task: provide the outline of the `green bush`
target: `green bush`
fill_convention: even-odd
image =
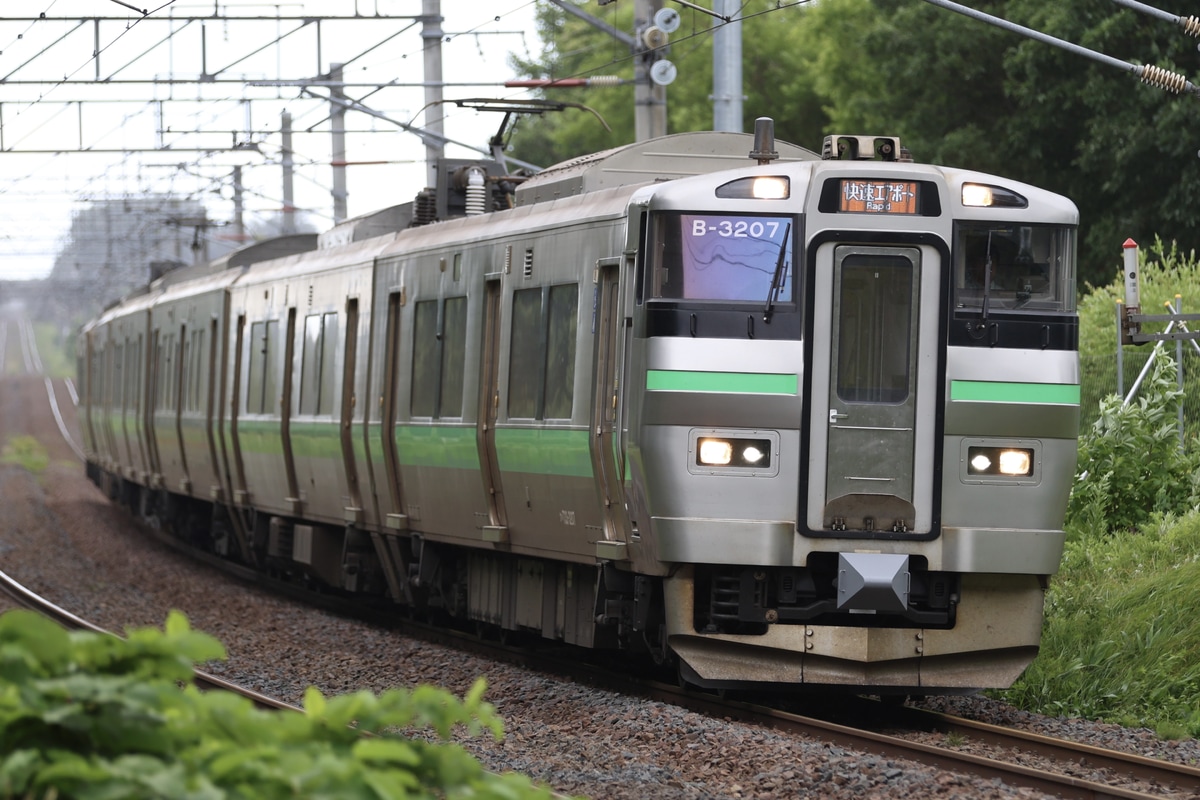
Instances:
[[[1133,530],[1157,513],[1182,513],[1195,506],[1200,499],[1197,477],[1200,472],[1200,450],[1194,441],[1186,451],[1180,448],[1177,424],[1177,414],[1182,393],[1177,389],[1174,362],[1161,348],[1152,354],[1153,366],[1136,399],[1126,406],[1116,394],[1101,400],[1099,414],[1089,431],[1080,437],[1077,474],[1068,506],[1068,520],[1088,530],[1105,531]]]
[[[498,800],[551,796],[522,775],[490,775],[463,748],[445,741],[456,728],[500,737],[503,725],[483,698],[484,684],[481,679],[462,701],[433,686],[326,698],[311,687],[305,695],[303,714],[262,711],[242,697],[224,692],[200,692],[192,683],[195,663],[224,658],[224,647],[210,636],[192,630],[183,614],[171,613],[162,632],[151,628],[130,631],[126,639],[91,633],[70,633],[30,611],[11,611],[0,619],[0,797],[110,799],[115,798],[182,798],[200,800],[231,798],[494,798]],[[441,742],[396,736],[396,731],[434,731]]]

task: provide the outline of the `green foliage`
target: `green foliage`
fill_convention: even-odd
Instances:
[[[47,451],[35,437],[24,435],[14,437],[4,445],[0,453],[0,463],[19,465],[31,473],[38,474],[45,470],[49,463],[49,457]]]
[[[1107,283],[1095,288],[1088,286],[1079,303],[1081,374],[1081,424],[1088,428],[1097,416],[1101,399],[1118,390],[1116,367],[1117,343],[1116,303],[1124,298],[1121,261],[1113,259]],[[1148,314],[1166,313],[1165,303],[1181,304],[1185,313],[1200,307],[1200,265],[1194,252],[1183,253],[1175,243],[1167,244],[1156,237],[1149,245],[1139,249],[1139,268],[1142,312]],[[1184,403],[1186,431],[1189,437],[1200,435],[1200,358],[1191,346],[1184,344]],[[1151,345],[1126,345],[1121,350],[1124,367],[1122,393],[1127,392],[1153,349]],[[1142,327],[1147,332],[1162,331],[1166,325],[1149,323]]]
[[[53,323],[34,323],[34,330],[39,356],[41,360],[44,374],[52,378],[62,378],[73,377],[76,371],[74,351],[75,343],[68,327]]]
[[[1076,201],[1081,213],[1081,276],[1094,284],[1107,282],[1111,263],[1126,237],[1148,242],[1156,232],[1188,249],[1200,248],[1200,164],[1193,139],[1184,133],[1200,127],[1200,104],[1190,95],[1175,95],[1139,83],[1128,73],[917,0],[827,0],[799,5],[751,0],[743,4],[743,68],[746,117],[773,116],[780,138],[815,149],[828,133],[882,133],[899,135],[919,161],[984,170],[1062,193]],[[1134,64],[1151,64],[1190,76],[1200,71],[1200,53],[1173,26],[1102,0],[977,0],[972,7]],[[633,86],[583,90],[546,90],[545,95],[585,103],[602,111],[614,129],[607,135],[581,111],[529,120],[513,142],[522,159],[545,165],[633,140]],[[547,49],[540,59],[514,63],[520,73],[538,78],[613,74],[633,78],[633,63],[627,48],[602,32],[546,3],[539,15],[539,34]],[[669,57],[679,68],[679,77],[666,89],[669,133],[712,127],[711,17],[682,8],[684,23],[671,37]],[[600,5],[579,5],[620,31],[632,32],[632,3]]]
[[[499,738],[503,726],[484,700],[482,679],[460,702],[441,689],[390,690],[378,696],[365,692],[327,699],[311,687],[304,698],[305,714],[262,712],[245,699],[225,692],[200,693],[191,683],[195,663],[224,657],[224,648],[213,638],[192,630],[182,614],[171,613],[162,632],[152,629],[129,630],[126,640],[94,633],[70,633],[30,612],[12,611],[0,618],[0,796],[75,798],[185,798],[193,800],[232,798],[493,798],[500,800],[550,796],[521,775],[493,776],[458,745],[398,737],[389,730],[432,731],[443,741],[459,728],[474,736],[486,731]]]
[[[1163,738],[1200,737],[1200,618],[1194,612],[1200,601],[1200,515],[1193,511],[1180,516],[1159,513],[1135,530],[1114,537],[1094,528],[1071,526],[1060,573],[1054,578],[1048,593],[1041,653],[1026,672],[1003,696],[1026,710],[1063,716],[1105,719],[1125,725],[1149,726]]]
[[[808,32],[809,7],[777,3],[773,0],[750,0],[742,5],[745,130],[750,130],[755,116],[774,117],[779,138],[818,150],[827,118],[808,72],[809,50],[819,43],[817,32]],[[545,89],[540,94],[546,98],[581,103],[596,110],[613,130],[609,134],[587,111],[571,110],[524,120],[511,140],[514,156],[544,166],[634,141],[634,86],[626,85],[585,89]],[[538,7],[538,34],[546,48],[539,58],[528,60],[513,57],[513,65],[521,75],[538,78],[592,77],[611,74],[632,81],[635,64],[627,47],[586,22],[547,2]],[[678,67],[678,78],[666,89],[668,133],[711,129],[713,125],[712,83],[712,31],[717,22],[711,16],[681,7],[682,22],[664,55]],[[629,34],[633,29],[633,4],[616,2],[604,6],[588,3],[581,9],[612,27]]]
[[[1101,401],[1099,415],[1089,432],[1080,438],[1077,475],[1068,506],[1068,519],[1090,530],[1121,531],[1134,529],[1157,513],[1176,513],[1188,510],[1200,501],[1200,450],[1194,441],[1188,451],[1180,451],[1176,414],[1182,393],[1176,387],[1174,363],[1163,349],[1155,349],[1152,372],[1144,382],[1136,400],[1126,405],[1119,396],[1112,395]]]

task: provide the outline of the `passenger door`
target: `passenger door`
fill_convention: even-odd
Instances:
[[[807,526],[826,535],[925,535],[931,533],[934,516],[932,469],[935,453],[940,257],[930,247],[840,245],[829,243],[818,249],[813,282],[815,297],[812,336],[812,369]]]

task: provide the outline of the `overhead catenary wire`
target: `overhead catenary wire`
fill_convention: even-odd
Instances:
[[[1200,96],[1200,88],[1191,83],[1185,76],[1151,65],[1136,65],[1046,34],[1038,31],[948,0],[924,0],[929,3],[1018,34],[1136,75],[1145,83],[1176,94],[1187,93]]]
[[[1117,4],[1180,26],[1189,36],[1200,37],[1200,19],[1195,16],[1183,17],[1166,12],[1135,0],[1112,0]]]

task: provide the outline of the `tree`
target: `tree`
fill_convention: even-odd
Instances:
[[[799,6],[780,8],[776,2],[752,0],[743,6],[743,54],[745,130],[752,130],[754,117],[769,116],[775,119],[778,137],[815,149],[819,148],[826,117],[810,80],[803,73],[804,45],[795,39],[804,29],[794,25],[805,11]],[[525,121],[514,135],[512,145],[517,157],[543,166],[634,141],[633,88],[629,85],[583,90],[550,88],[542,91],[544,97],[582,103],[599,112],[613,131],[607,133],[589,113],[575,110]],[[512,59],[519,73],[532,78],[592,77],[611,74],[631,81],[635,64],[627,46],[551,4],[541,4],[538,13],[538,34],[547,47],[540,60]],[[678,69],[678,77],[667,89],[668,133],[712,129],[712,29],[719,21],[693,10],[682,9],[683,23],[671,36],[668,56]],[[605,5],[581,4],[589,13],[621,31],[633,33],[633,4],[629,2]]]
[[[1128,237],[1150,242],[1156,234],[1186,250],[1200,248],[1200,158],[1200,139],[1189,135],[1200,128],[1200,104],[1195,96],[1173,96],[1110,67],[918,0],[828,0],[796,6],[753,0],[743,7],[746,116],[773,116],[780,137],[815,149],[827,133],[879,133],[899,135],[918,160],[991,172],[1072,197],[1081,210],[1081,278],[1094,284],[1105,283],[1119,264],[1121,243]],[[1198,71],[1200,59],[1192,43],[1177,27],[1101,0],[976,0],[974,8],[1123,60],[1148,63],[1190,76]],[[632,90],[624,88],[596,90],[581,100],[604,110],[614,134],[599,137],[576,120],[546,119],[526,125],[513,141],[526,160],[545,163],[632,141]],[[614,65],[633,75],[629,55],[605,35],[555,8],[545,7],[539,17],[540,35],[549,45],[542,61],[516,64],[525,74],[549,77],[596,74]],[[711,127],[711,17],[685,10],[683,25],[672,37],[670,58],[679,66],[679,77],[668,89],[670,132]],[[631,2],[586,7],[622,30],[631,30]]]

